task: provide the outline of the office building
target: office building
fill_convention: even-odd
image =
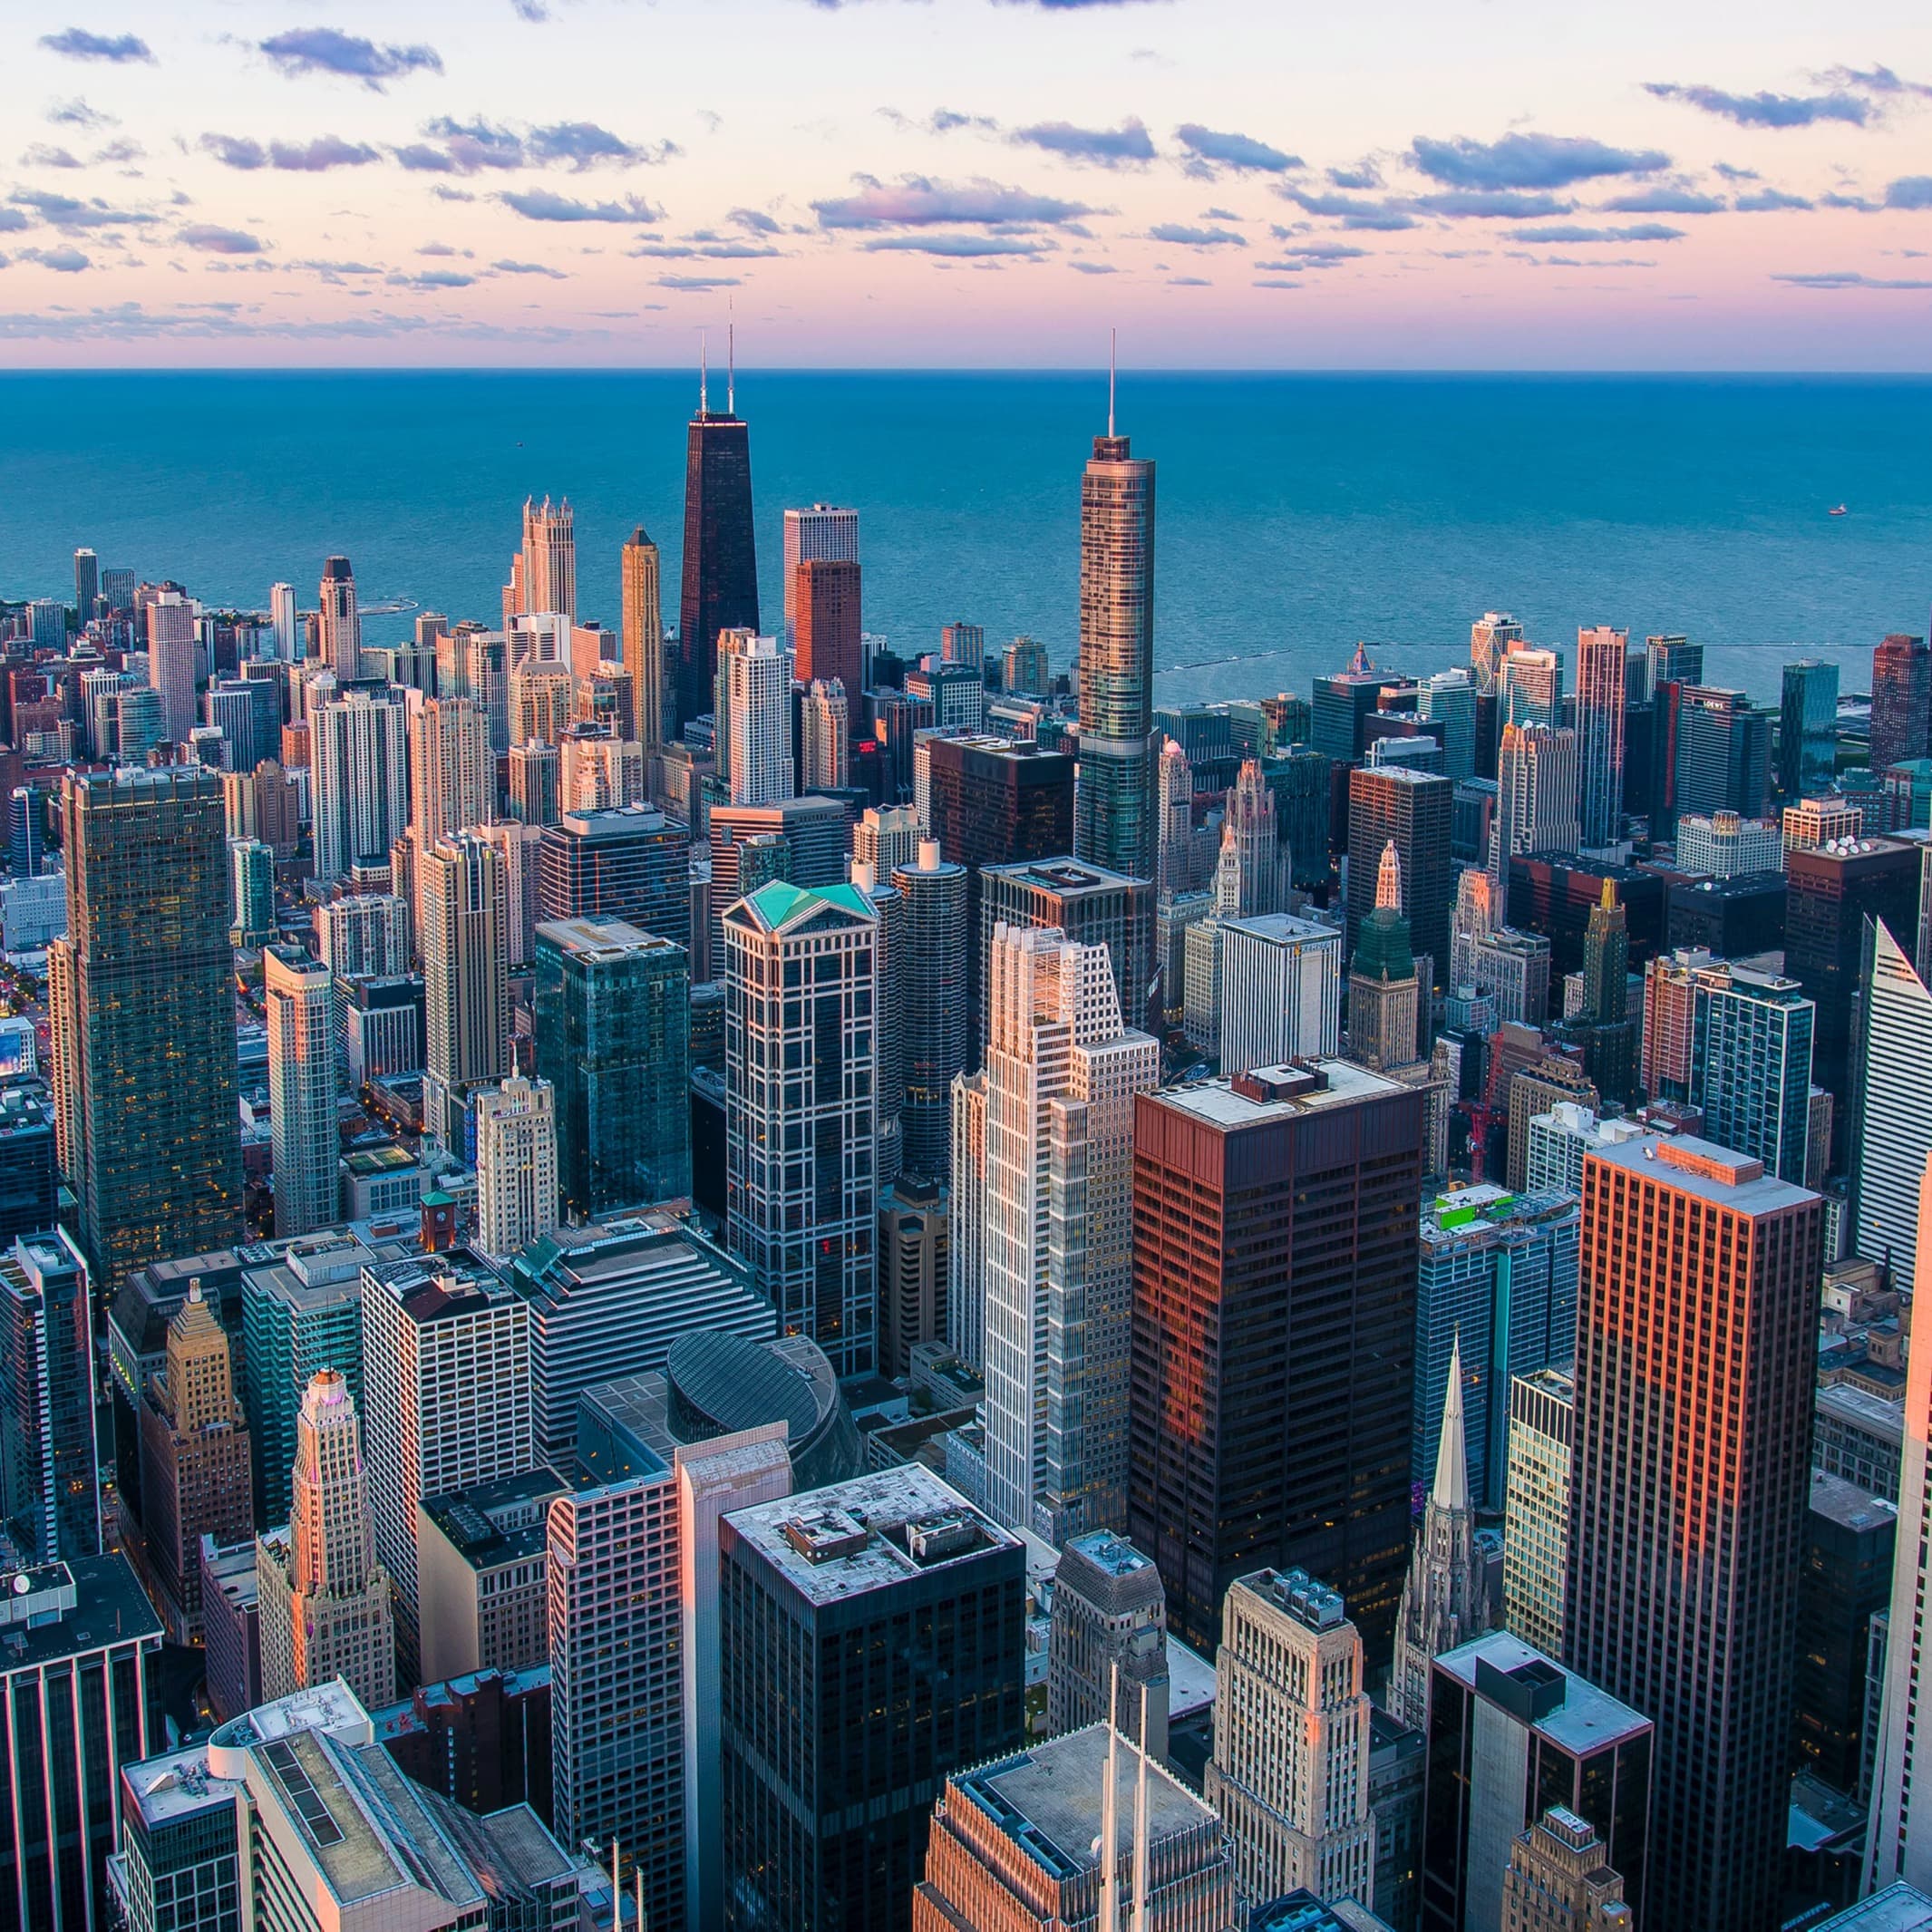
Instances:
[[[1862,1791],[1861,1775],[1874,1755],[1877,1736],[1867,1737],[1868,1719],[1876,1720],[1883,1685],[1870,1681],[1873,1618],[1883,1616],[1891,1603],[1898,1513],[1896,1505],[1814,1468],[1811,1472],[1799,1591],[1794,1696],[1796,1762],[1832,1790],[1849,1796]]]
[[[1684,814],[1712,815],[1726,810],[1749,820],[1762,817],[1768,801],[1771,733],[1768,716],[1752,707],[1744,692],[1684,684],[1675,696],[1674,745],[1668,769],[1671,825]]]
[[[34,1076],[34,1061],[38,1041],[32,1022],[23,1019],[14,1024],[24,1029],[8,1040],[0,1033],[0,1056],[8,1045],[24,1051],[25,1066],[16,1065],[9,1079],[25,1078],[34,1083],[0,1088],[0,1249],[18,1238],[50,1230],[59,1221],[57,1145],[53,1106]]]
[[[352,1092],[393,1074],[422,1071],[425,1029],[424,983],[422,975],[396,975],[381,977],[364,977],[338,983],[345,1063]]]
[[[1002,689],[1010,694],[1026,694],[1040,696],[1047,694],[1053,680],[1047,648],[1041,641],[1020,635],[1006,648],[1002,664]]]
[[[192,1643],[199,1634],[199,1543],[204,1533],[225,1544],[248,1537],[254,1526],[248,1422],[235,1394],[228,1338],[195,1282],[168,1325],[164,1366],[149,1375],[140,1408],[141,1546],[146,1581],[171,1642]]]
[[[1439,1465],[1440,1439],[1452,1382],[1451,1363],[1459,1345],[1466,1374],[1462,1392],[1468,1479],[1478,1505],[1491,1510],[1502,1506],[1507,1431],[1507,1391],[1510,1376],[1568,1362],[1572,1353],[1578,1292],[1578,1219],[1575,1196],[1554,1193],[1509,1194],[1490,1184],[1476,1184],[1442,1194],[1422,1215],[1415,1311],[1416,1357],[1411,1479],[1421,1485]]]
[[[1624,1880],[1607,1862],[1604,1844],[1591,1824],[1563,1806],[1553,1806],[1515,1840],[1503,1886],[1501,1925],[1515,1932],[1634,1932],[1636,1919],[1624,1898]]]
[[[1621,834],[1625,750],[1626,633],[1606,626],[1579,629],[1578,642],[1576,718],[1579,782],[1580,844],[1584,849],[1599,849],[1615,846]]]
[[[1502,1623],[1511,1634],[1549,1656],[1563,1653],[1573,1454],[1574,1383],[1568,1368],[1552,1366],[1510,1376],[1505,1502]]]
[[[1932,1128],[1923,1083],[1932,1063],[1932,996],[1888,926],[1881,921],[1869,928],[1869,962],[1854,1039],[1849,1251],[1888,1259],[1898,1282],[1916,1277],[1918,1228],[1915,1188],[1932,1147]]]
[[[499,1259],[519,1255],[558,1223],[555,1092],[549,1081],[514,1075],[477,1093],[474,1103],[478,1191],[478,1243],[485,1254]]]
[[[1502,725],[1506,729],[1512,724],[1520,730],[1535,726],[1553,729],[1559,723],[1563,711],[1562,658],[1555,650],[1519,645],[1510,649],[1499,663],[1497,681]]]
[[[1107,953],[1052,929],[995,928],[990,960],[983,1165],[973,1167],[971,1148],[953,1150],[956,1210],[985,1226],[985,1371],[988,1510],[998,1520],[1060,1544],[1074,1534],[1123,1524],[1128,1458],[1128,1344],[1132,1266],[1129,1217],[1135,1098],[1159,1084],[1159,1044],[1123,1024]]]
[[[1819,1077],[1840,1103],[1840,1119],[1849,1118],[1849,1072],[1850,1068],[1856,995],[1864,966],[1865,921],[1882,922],[1896,937],[1917,932],[1921,854],[1912,843],[1861,837],[1816,849],[1790,850],[1786,859],[1788,887],[1784,970],[1817,1005],[1812,1056]]]
[[[568,499],[554,507],[548,494],[539,507],[528,498],[522,510],[522,612],[564,614],[574,619],[578,609],[574,513]]]
[[[1932,747],[1932,653],[1922,637],[1896,634],[1886,636],[1874,649],[1872,665],[1872,695],[1869,751],[1871,769],[1881,772],[1898,762],[1925,756]]]
[[[1573,1510],[1566,1658],[1613,1694],[1661,1714],[1655,1762],[1655,1812],[1647,1890],[1619,1863],[1638,1906],[1666,1923],[1742,1928],[1767,1922],[1778,1898],[1783,1846],[1793,1625],[1809,1469],[1807,1448],[1822,1245],[1822,1204],[1816,1195],[1769,1175],[1761,1162],[1691,1136],[1642,1137],[1586,1159],[1576,1381]],[[1753,1579],[1715,1606],[1674,1584],[1685,1571]]]
[[[73,554],[75,593],[75,610],[77,626],[83,630],[94,614],[94,607],[100,587],[100,573],[97,553],[91,549],[78,547]]]
[[[1718,1143],[1760,1160],[1775,1178],[1802,1185],[1806,1170],[1816,1008],[1793,980],[1727,962],[1691,966],[1690,1077],[1680,1092],[1667,1077],[1660,1077],[1659,1096],[1684,1100],[1704,1111],[1703,1134]],[[1671,1056],[1661,1040],[1653,1059],[1661,1076],[1667,1076]],[[1668,969],[1646,976],[1646,984],[1659,984],[1675,976]]]
[[[1342,1061],[1324,1061],[1139,1096],[1136,1101],[1131,1441],[1129,1535],[1162,1569],[1171,1628],[1203,1651],[1217,1642],[1220,1598],[1234,1578],[1267,1562],[1338,1579],[1373,1658],[1387,1656],[1407,1555],[1417,1201],[1421,1188],[1423,1100],[1420,1093]],[[1356,1232],[1346,1245],[1329,1238],[1337,1217]],[[1317,1413],[1328,1419],[1320,1432],[1290,1422]],[[1257,1192],[1247,1176],[1272,1177]]]
[[[841,680],[811,680],[801,703],[801,782],[806,791],[837,791],[845,789],[849,780],[849,712],[846,686]]]
[[[1548,1016],[1552,950],[1549,937],[1504,927],[1474,939],[1469,951],[1473,981],[1493,999],[1497,1022],[1540,1028]]]
[[[316,877],[325,886],[344,879],[358,867],[387,867],[392,847],[409,821],[409,754],[406,710],[400,692],[387,685],[346,689],[309,715]]]
[[[1704,645],[1692,643],[1681,635],[1655,635],[1646,637],[1645,650],[1644,698],[1655,701],[1665,684],[1700,685],[1704,680]]]
[[[451,1495],[423,1499],[418,1515],[421,1672],[433,1684],[490,1671],[510,1673],[548,1669],[549,1659],[549,1620],[546,1555],[546,1521],[550,1503],[571,1486],[556,1470],[539,1467]]]
[[[1349,1058],[1376,1072],[1408,1066],[1418,1059],[1419,984],[1417,961],[1411,942],[1412,924],[1403,911],[1402,868],[1396,845],[1391,839],[1380,854],[1374,907],[1357,925],[1355,947],[1349,964]]]
[[[1481,690],[1487,691],[1494,689],[1502,659],[1523,643],[1523,627],[1510,614],[1490,612],[1472,624],[1470,654],[1471,668]]]
[[[216,1723],[225,1723],[261,1703],[261,1684],[256,1542],[253,1539],[225,1547],[206,1537],[200,1549],[206,1696]]]
[[[150,683],[160,696],[165,743],[185,744],[199,720],[194,602],[177,591],[164,589],[146,607],[146,637]]]
[[[1347,915],[1345,943],[1352,958],[1358,946],[1363,923],[1376,904],[1379,865],[1391,842],[1398,853],[1414,952],[1430,959],[1436,977],[1446,976],[1450,954],[1450,913],[1455,889],[1454,870],[1449,857],[1452,785],[1444,778],[1400,767],[1382,766],[1357,770],[1349,773]]]
[[[1296,1060],[1332,1058],[1339,1049],[1343,936],[1337,927],[1278,911],[1258,917],[1220,920],[1219,1037],[1221,1072],[1229,1075]]]
[[[1392,1714],[1413,1728],[1427,1728],[1432,1661],[1489,1628],[1490,1607],[1474,1543],[1474,1512],[1465,1443],[1462,1367],[1459,1339],[1452,1342],[1433,1479],[1418,1529],[1399,1607],[1388,1700]]]
[[[1151,818],[1155,478],[1153,462],[1131,457],[1129,438],[1114,434],[1111,403],[1108,433],[1096,440],[1083,479],[1079,684],[1080,772],[1074,849],[1082,860],[1141,879],[1152,879],[1155,857]]]
[[[637,739],[648,753],[665,743],[671,695],[663,624],[659,550],[640,524],[623,545],[620,555],[620,579],[623,667],[631,687],[632,717]]]
[[[690,1059],[689,974],[684,948],[616,918],[549,920],[537,928],[535,949],[535,1042],[537,1071],[555,1092],[558,1182],[562,1209],[570,1217],[592,1217],[617,1207],[681,1199],[692,1191],[687,1080]]]
[[[361,635],[355,585],[349,558],[337,556],[325,558],[318,595],[317,654],[325,669],[333,674],[339,684],[361,677]]]
[[[756,1293],[744,1267],[690,1227],[673,1218],[627,1218],[556,1229],[517,1256],[507,1269],[510,1285],[527,1310],[536,1446],[545,1457],[561,1465],[578,1442],[579,1396],[594,1384],[662,1369],[680,1335],[699,1333],[769,1339],[778,1327],[772,1306]]]
[[[1782,816],[1784,851],[1821,847],[1845,840],[1857,842],[1863,830],[1863,809],[1840,794],[1828,791],[1820,795],[1807,796],[1784,807]]]
[[[539,743],[512,744],[508,753],[510,817],[521,823],[541,826],[556,823],[561,810],[561,762],[558,746]]]
[[[118,1917],[108,1872],[127,1804],[121,1774],[159,1743],[163,1723],[154,1677],[161,1644],[161,1629],[122,1555],[105,1555],[13,1568],[0,1577],[0,1694],[10,1719],[6,1731],[10,1802],[7,1829],[0,1834],[0,1919],[14,1932],[37,1926],[104,1932]]]
[[[1314,749],[1336,763],[1352,764],[1364,758],[1365,721],[1378,710],[1385,678],[1369,661],[1365,646],[1358,645],[1346,672],[1316,676],[1312,688],[1310,742]]]
[[[1417,695],[1417,716],[1428,723],[1440,723],[1443,729],[1443,770],[1452,781],[1466,781],[1475,776],[1478,687],[1471,672],[1459,669],[1440,673],[1422,680]]]
[[[902,1165],[906,1172],[947,1180],[951,1172],[950,1120],[952,1083],[966,1069],[972,1028],[968,1006],[969,957],[974,939],[968,923],[969,883],[966,867],[944,859],[937,841],[922,839],[914,853],[884,873],[898,894],[901,909],[896,955],[889,966],[898,999],[898,1046],[903,1091],[901,1111]]]
[[[713,805],[707,812],[711,862],[708,948],[712,978],[722,978],[724,958],[723,915],[738,899],[779,877],[799,887],[814,889],[847,881],[850,837],[850,816],[845,804],[830,799],[811,796],[762,806]]]
[[[238,947],[264,947],[276,937],[275,863],[273,849],[257,840],[230,840],[228,845],[232,915],[231,939]]]
[[[709,411],[704,383],[701,378],[699,409],[688,426],[677,662],[675,677],[677,723],[684,725],[712,708],[719,634],[725,629],[759,629],[759,608],[748,426],[736,413],[730,391],[724,413]]]
[[[1682,871],[1720,879],[1782,869],[1785,840],[1782,827],[1775,820],[1744,820],[1730,811],[1709,815],[1680,814],[1676,829],[1676,860]]]
[[[1160,1762],[1167,1759],[1170,1686],[1164,1589],[1154,1561],[1112,1530],[1095,1529],[1070,1539],[1061,1551],[1053,1582],[1048,1638],[1047,1727],[1051,1735],[1078,1730],[1109,1718],[1124,1737]]]
[[[300,1409],[289,1523],[258,1539],[257,1570],[262,1690],[271,1701],[341,1678],[367,1706],[386,1705],[395,1695],[395,1632],[388,1578],[375,1558],[357,1412],[343,1375],[325,1369],[312,1378]]]
[[[877,877],[887,879],[898,866],[917,862],[921,843],[929,836],[910,806],[868,807],[852,829],[852,859],[873,866]]]
[[[1422,1924],[1424,1932],[1462,1932],[1465,1927],[1503,1926],[1502,1899],[1517,1838],[1551,1806],[1562,1805],[1597,1834],[1603,1862],[1620,1875],[1638,1925],[1704,1926],[1704,1920],[1647,1917],[1668,1879],[1657,1843],[1663,1820],[1651,1797],[1657,1785],[1654,1728],[1649,1718],[1510,1634],[1493,1631],[1435,1660],[1431,1688]]]
[[[431,698],[421,706],[410,733],[412,776],[412,823],[421,849],[442,837],[490,822],[495,817],[496,765],[490,742],[487,716],[472,698]],[[543,734],[535,731],[518,731],[517,741]]]
[[[95,1558],[102,1549],[101,1502],[94,1409],[94,1334],[87,1270],[68,1236],[49,1221],[39,1232],[19,1234],[0,1261],[0,1387],[5,1393],[5,1455],[0,1461],[0,1524],[11,1547],[29,1564]]]
[[[468,1249],[458,1248],[431,1256],[366,1264],[362,1270],[364,1395],[362,1416],[375,1550],[393,1585],[402,1666],[413,1673],[418,1662],[418,1507],[422,1500],[529,1470],[535,1465],[529,1312],[526,1302]]]
[[[293,947],[269,947],[263,953],[264,1005],[267,1027],[268,1073],[274,1154],[275,1227],[278,1238],[305,1234],[337,1220],[339,1139],[336,1122],[336,1034],[333,977],[328,965]]]
[[[466,830],[424,848],[417,859],[425,1009],[423,1107],[425,1131],[451,1150],[463,1147],[466,1097],[473,1088],[502,1079],[511,1071],[510,1024],[508,976],[507,883],[501,852],[479,833]]]
[[[1235,1581],[1228,1590],[1217,1669],[1215,1752],[1204,1772],[1203,1797],[1218,1813],[1232,1852],[1238,1896],[1256,1905],[1303,1888],[1321,1899],[1370,1899],[1374,1889],[1374,1833],[1369,1805],[1370,1702],[1364,1684],[1361,1639],[1338,1593],[1298,1569],[1263,1568]]]
[[[1560,1103],[1572,1103],[1595,1113],[1601,1107],[1601,1095],[1577,1062],[1553,1053],[1537,1057],[1537,1042],[1532,1036],[1529,1063],[1509,1073],[1504,1056],[1499,1054],[1492,1063],[1491,1074],[1507,1112],[1504,1186],[1513,1192],[1521,1192],[1528,1185],[1530,1122]]]
[[[1232,904],[1223,910],[1243,917],[1290,909],[1291,894],[1289,857],[1280,841],[1275,797],[1256,759],[1242,762],[1235,782],[1226,795],[1223,843],[1231,849],[1235,876]]]
[[[796,675],[805,684],[817,681],[839,682],[852,700],[867,683],[861,622],[861,569],[855,555],[844,558],[806,557],[786,572],[787,643],[795,649]]]
[[[1151,954],[1154,890],[1149,879],[1129,877],[1091,865],[1062,859],[1049,862],[984,865],[979,872],[979,927],[975,937],[981,970],[981,999],[989,997],[989,967],[994,932],[1000,924],[1041,930],[1057,929],[1076,944],[1106,947],[1122,1023],[1132,1026],[1144,1019],[1153,979]],[[982,1028],[987,1021],[987,1009],[977,1015]]]
[[[879,1373],[892,1378],[910,1374],[913,1351],[924,1343],[943,1343],[947,1333],[948,1233],[948,1189],[944,1181],[918,1173],[907,1171],[880,1191],[879,1212]]]
[[[810,605],[801,575],[804,566],[826,563],[849,565],[856,570],[859,561],[859,511],[821,503],[804,508],[785,510],[782,519],[783,640],[788,647],[797,645],[801,608]],[[856,600],[852,613],[854,644],[859,639]]]
[[[570,810],[544,829],[537,852],[537,911],[543,921],[620,921],[684,947],[690,939],[688,833],[655,807],[634,804],[608,810]]]
[[[1112,1727],[1094,1723],[948,1778],[933,1811],[931,1837],[911,1908],[910,1932],[942,1932],[966,1925],[997,1926],[1010,1932],[1051,1932],[1057,1927],[1138,1925],[1149,1932],[1207,1932],[1239,1922],[1229,1860],[1216,1814],[1159,1764],[1122,1744]],[[1113,1848],[1103,1859],[1101,1849],[1111,1833]]]
[[[732,803],[739,805],[770,804],[795,796],[797,791],[791,751],[791,669],[774,638],[752,636],[720,657],[721,677],[729,676],[726,716],[729,722],[728,767]]]
[[[1023,1735],[1024,1548],[920,1465],[911,1464],[795,1498],[733,1511],[721,1524],[722,1826],[727,1932],[775,1924],[908,1932],[933,1809],[949,1774],[1015,1749]],[[924,1635],[917,1661],[891,1635],[914,1618]]]
[[[223,815],[218,779],[192,768],[67,776],[61,794],[69,930],[48,951],[52,1081],[63,1170],[78,1196],[79,1238],[95,1281],[109,1293],[144,1263],[225,1245],[239,1230],[241,1183],[233,987]]]
[[[876,1005],[878,917],[867,897],[847,885],[811,891],[776,882],[737,902],[723,917],[727,995],[727,1223],[731,1248],[750,1266],[754,1287],[775,1307],[783,1332],[808,1334],[846,1374],[872,1368],[876,1349],[876,1200],[872,1086],[879,1048],[870,1023]],[[814,992],[810,1013],[781,996],[789,980],[801,979],[809,962]]]
[[[1580,780],[1578,743],[1573,730],[1537,724],[1522,727],[1505,724],[1499,753],[1497,804],[1489,867],[1501,888],[1508,888],[1510,859],[1522,854],[1577,852],[1583,842],[1578,806]]]

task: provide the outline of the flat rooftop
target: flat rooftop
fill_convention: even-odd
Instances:
[[[44,1597],[46,1608],[52,1608],[71,1580],[73,1604],[45,1622],[10,1622],[0,1627],[0,1676],[39,1667],[90,1651],[161,1636],[161,1625],[124,1555],[113,1554],[72,1559],[15,1571],[5,1586],[12,1592],[23,1578],[32,1586],[19,1597]]]
[[[1012,881],[1061,897],[1074,897],[1101,892],[1116,892],[1126,887],[1147,888],[1148,881],[1067,856],[982,868],[982,877]]]
[[[1653,1730],[1650,1719],[1574,1673],[1564,1671],[1564,1699],[1530,1725],[1538,1733],[1573,1756],[1591,1753]],[[1558,1668],[1540,1651],[1506,1632],[1495,1631],[1435,1658],[1436,1665],[1472,1692],[1476,1687],[1478,1659],[1508,1675],[1529,1665]]]
[[[1343,927],[1282,912],[1277,912],[1223,921],[1224,931],[1233,929],[1275,944],[1306,943],[1331,943],[1339,947],[1344,937]]]
[[[1358,1102],[1409,1092],[1410,1089],[1345,1060],[1325,1059],[1306,1063],[1327,1078],[1323,1088],[1279,1100],[1256,1100],[1236,1092],[1228,1079],[1218,1079],[1160,1092],[1159,1102],[1224,1130],[1243,1129],[1272,1121],[1316,1113]],[[1288,1066],[1255,1069],[1249,1078],[1266,1081],[1271,1077],[1287,1079],[1306,1069]]]
[[[1108,1752],[1109,1726],[1097,1723],[1040,1743],[1014,1755],[956,1776],[955,1787],[979,1806],[1024,1852],[1058,1881],[1094,1869]],[[1150,1840],[1154,1847],[1184,1832],[1219,1830],[1218,1816],[1150,1759],[1147,1782]],[[1132,1845],[1139,1757],[1125,1742],[1118,1746],[1116,1843],[1119,1856],[1128,1855]]]
[[[1813,1192],[1765,1173],[1760,1161],[1696,1136],[1646,1134],[1618,1143],[1588,1149],[1585,1160],[1632,1172],[1737,1213],[1759,1216],[1789,1209],[1820,1199]]]
[[[1875,1436],[1902,1444],[1904,1431],[1904,1405],[1901,1400],[1888,1399],[1849,1383],[1835,1383],[1817,1390],[1813,1408],[1843,1422],[1856,1426]]]
[[[1844,1479],[1813,1468],[1810,1497],[1810,1509],[1844,1528],[1861,1532],[1877,1529],[1888,1523],[1896,1524],[1898,1512],[1896,1505]]]
[[[1815,1926],[1812,1932],[1932,1932],[1932,1898],[1900,1881]]]
[[[1110,1529],[1099,1529],[1071,1539],[1066,1549],[1075,1550],[1108,1576],[1118,1578],[1139,1573],[1153,1567],[1153,1560],[1125,1539]]]
[[[419,1507],[471,1569],[490,1569],[540,1553],[546,1546],[546,1502],[569,1487],[565,1479],[546,1465],[467,1490],[423,1500]]]
[[[939,1477],[919,1463],[907,1463],[829,1487],[730,1514],[727,1519],[741,1538],[763,1556],[801,1597],[824,1606],[970,1561],[993,1550],[1022,1550],[1021,1539],[993,1522]]]

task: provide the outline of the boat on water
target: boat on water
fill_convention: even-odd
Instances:
[[[1831,518],[1840,518],[1849,514],[1849,510],[1847,504],[1841,503],[1840,505],[1830,508],[1828,513]]]

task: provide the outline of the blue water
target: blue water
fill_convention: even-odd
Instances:
[[[1923,630],[1932,589],[1932,382],[1883,379],[1132,375],[1121,384],[1121,427],[1159,466],[1158,661],[1163,698],[1221,697],[1298,689],[1367,638],[1388,667],[1422,670],[1464,661],[1470,619],[1488,607],[1513,610],[1537,641],[1562,643],[1595,622],[1704,639],[1710,678],[1774,696],[1780,663],[1801,649],[1840,656],[1848,689],[1866,689],[1871,644],[1887,630]],[[309,605],[325,553],[349,554],[365,603],[395,598],[494,623],[525,494],[568,494],[577,508],[581,615],[616,623],[617,547],[640,519],[663,547],[670,616],[675,610],[688,376],[654,373],[0,374],[0,596],[71,594],[71,550],[86,543],[109,565],[180,579],[207,602],[262,606],[272,580],[289,579]],[[983,623],[990,641],[1029,631],[1065,665],[1076,630],[1079,471],[1105,404],[1101,380],[1056,374],[746,374],[737,397],[751,422],[766,625],[778,621],[780,511],[817,500],[861,509],[866,626],[908,652],[932,648],[948,619]],[[406,636],[407,618],[374,617],[369,643]]]

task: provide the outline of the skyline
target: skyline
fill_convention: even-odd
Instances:
[[[8,24],[0,42],[24,102],[17,159],[0,181],[0,354],[11,366],[431,365],[689,366],[734,309],[749,360],[772,367],[1090,366],[1118,325],[1124,366],[1926,370],[1932,294],[1932,25],[1898,3],[1868,9],[1855,47],[1780,0],[1742,53],[1720,22],[1686,24],[1653,0],[1608,19],[1550,23],[1511,0],[1471,24],[1405,4],[1372,38],[1352,21],[1254,17],[1233,0],[934,0],[930,5],[742,0],[720,74],[718,13],[676,0],[644,11],[610,0],[510,0],[461,24],[428,5],[190,5],[157,28],[143,8],[106,0],[78,14]]]

